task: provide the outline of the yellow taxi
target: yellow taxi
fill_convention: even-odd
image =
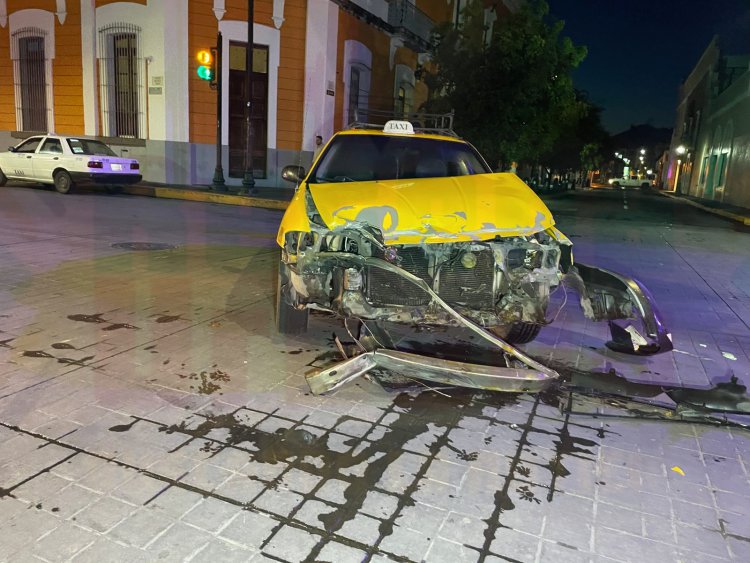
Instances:
[[[565,282],[579,290],[584,311],[594,320],[645,319],[644,327],[622,326],[614,328],[611,346],[637,353],[651,353],[671,347],[660,319],[643,285],[602,269],[573,263],[571,242],[556,228],[554,218],[542,200],[513,173],[494,173],[475,148],[449,130],[428,130],[406,121],[390,121],[384,126],[357,125],[334,135],[308,171],[296,166],[286,166],[281,177],[297,184],[297,191],[281,222],[276,240],[281,248],[277,301],[277,327],[281,333],[305,332],[310,308],[363,322],[381,346],[392,347],[380,328],[390,323],[423,326],[465,326],[478,330],[507,353],[516,345],[532,341],[549,321],[548,308],[551,294]]]

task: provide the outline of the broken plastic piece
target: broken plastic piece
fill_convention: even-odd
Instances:
[[[678,466],[675,466],[670,469],[682,476],[685,476],[685,472]]]
[[[607,345],[612,350],[633,354],[647,355],[670,351],[673,349],[671,337],[655,304],[653,297],[646,287],[636,280],[602,268],[576,263],[568,276],[574,280],[573,284],[581,294],[581,304],[588,317],[594,320],[608,320],[612,339]],[[639,319],[644,327],[641,331],[631,326],[625,328],[616,323],[617,319]]]

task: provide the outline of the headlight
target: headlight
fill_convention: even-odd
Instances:
[[[614,183],[614,180],[613,179],[609,179],[608,181],[608,185],[609,183],[610,185]]]

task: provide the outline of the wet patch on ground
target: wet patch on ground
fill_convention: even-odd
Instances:
[[[165,323],[169,323],[174,322],[180,320],[185,320],[179,315],[159,315],[154,321],[161,324]]]
[[[249,462],[278,466],[275,478],[251,472],[246,477],[264,484],[264,491],[285,487],[299,497],[299,503],[287,514],[281,516],[261,501],[262,492],[242,505],[248,509],[266,513],[278,522],[278,530],[285,524],[304,529],[320,538],[306,559],[315,561],[327,543],[337,542],[363,551],[371,556],[380,554],[402,562],[408,560],[382,546],[384,540],[406,521],[408,509],[421,502],[435,484],[428,476],[436,461],[472,466],[485,451],[501,450],[510,467],[505,473],[499,467],[496,478],[502,478],[504,486],[481,496],[487,504],[484,543],[466,546],[481,557],[513,555],[509,553],[495,553],[490,549],[498,529],[504,526],[504,514],[522,505],[537,506],[554,501],[560,482],[571,474],[564,462],[571,458],[595,462],[600,428],[569,423],[568,417],[550,418],[546,404],[538,398],[452,389],[449,394],[426,391],[418,394],[400,393],[375,421],[348,415],[339,416],[334,425],[319,426],[313,421],[287,419],[278,411],[267,412],[245,407],[226,414],[193,415],[181,423],[168,426],[142,418],[109,429],[114,432],[125,432],[143,424],[155,425],[161,432],[185,435],[185,442],[173,452],[194,444],[212,457],[226,450],[245,453]],[[388,499],[394,510],[378,517],[367,514],[377,528],[377,540],[369,544],[347,537],[343,528],[360,516],[375,494]],[[486,428],[484,446],[467,449],[458,437],[474,427]],[[522,423],[504,422],[503,409],[512,409],[512,419],[523,413]],[[507,435],[513,435],[513,455],[507,458]],[[307,511],[314,505],[322,509],[312,522]],[[298,489],[294,484],[302,476],[303,481],[316,484]],[[539,440],[552,443],[552,449],[535,445]],[[334,503],[329,492],[335,486],[339,498]],[[505,442],[495,445],[492,438],[503,435]],[[220,489],[210,494],[224,500]]]
[[[187,375],[182,374],[178,374],[178,378],[199,382],[199,385],[189,385],[191,389],[200,394],[209,395],[221,390],[222,388],[220,383],[226,383],[231,381],[231,377],[225,372],[215,368],[213,371],[202,371],[198,373],[194,372]],[[168,363],[168,359],[165,363]],[[223,393],[219,393],[221,396]]]

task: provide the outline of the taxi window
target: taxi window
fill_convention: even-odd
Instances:
[[[105,144],[99,141],[87,139],[81,139],[69,138],[67,142],[73,154],[79,155],[102,156],[116,156],[116,154]]]
[[[59,139],[52,139],[48,138],[43,143],[39,153],[52,154],[60,154],[63,152],[61,143]]]
[[[423,138],[370,135],[342,135],[335,138],[321,158],[309,181],[315,183],[449,177],[467,175],[489,173],[490,169],[474,149],[466,143]]]
[[[27,140],[23,143],[15,148],[14,152],[21,153],[34,153],[36,150],[42,138],[40,137],[36,137]]]

